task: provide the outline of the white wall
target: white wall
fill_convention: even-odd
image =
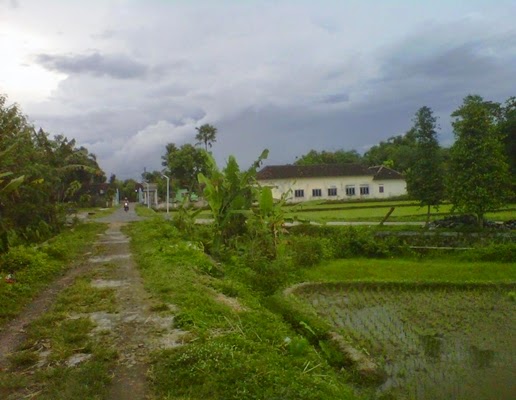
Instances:
[[[278,199],[291,188],[290,202],[299,202],[315,200],[346,200],[369,199],[379,199],[400,196],[406,194],[406,182],[403,180],[373,180],[373,176],[361,176],[359,177],[335,177],[313,178],[284,179],[272,180],[261,180],[259,181],[262,186],[271,186],[274,199]],[[346,186],[353,186],[355,189],[355,196],[350,196],[346,195]],[[328,188],[337,188],[337,196],[328,196]],[[369,187],[369,194],[365,194],[361,195],[360,190],[361,185]],[[295,190],[304,190],[304,197],[295,197]],[[321,189],[321,197],[313,196],[313,189]],[[380,193],[380,186],[383,186],[383,193]]]

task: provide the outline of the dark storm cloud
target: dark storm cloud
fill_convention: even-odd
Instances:
[[[70,74],[90,74],[96,76],[107,76],[118,79],[128,79],[141,78],[146,76],[148,70],[147,66],[128,57],[123,55],[104,55],[97,53],[86,55],[60,55],[40,54],[36,56],[36,62],[50,70]]]
[[[78,35],[65,25],[59,29],[65,33],[57,42],[69,45],[41,47],[30,51],[47,70],[67,73],[67,77],[57,76],[58,85],[31,116],[52,134],[62,133],[75,138],[98,155],[104,169],[121,177],[138,176],[143,167],[160,169],[160,159],[167,143],[195,143],[195,127],[207,122],[216,125],[218,133],[213,153],[219,164],[224,164],[230,154],[236,155],[241,166],[249,166],[265,147],[271,149],[268,164],[291,163],[311,149],[321,150],[354,149],[360,152],[391,136],[405,133],[411,127],[414,114],[423,105],[429,106],[439,118],[442,143],[452,143],[450,115],[469,93],[478,94],[489,100],[502,101],[514,94],[513,80],[516,67],[516,37],[508,11],[485,13],[496,8],[485,0],[473,0],[466,5],[449,7],[412,6],[413,2],[406,0],[407,7],[390,15],[391,5],[364,5],[361,18],[320,3],[301,6],[295,1],[286,6],[249,2],[250,7],[214,6],[178,6],[178,2],[161,2],[158,8],[137,3],[113,2],[103,11],[93,12],[94,18],[81,31],[89,39],[77,42]],[[472,3],[485,2],[485,11]],[[63,14],[63,21],[71,21],[70,14]],[[21,2],[23,10],[30,2]]]
[[[516,70],[516,55],[512,41],[499,39],[468,41],[453,45],[447,44],[451,40],[451,36],[437,40],[427,39],[430,43],[428,51],[414,51],[414,43],[422,38],[416,33],[413,39],[402,42],[380,60],[380,68],[375,78],[354,87],[350,94],[337,92],[326,96],[322,102],[336,107],[308,111],[297,107],[269,107],[248,109],[230,119],[224,119],[218,124],[220,133],[216,143],[223,151],[219,158],[222,162],[229,154],[242,154],[242,164],[249,165],[264,147],[272,150],[266,164],[293,163],[297,157],[307,153],[310,149],[321,150],[354,149],[360,152],[391,136],[403,134],[412,126],[415,112],[424,105],[431,107],[439,118],[439,138],[443,144],[448,145],[453,141],[450,114],[460,106],[464,97],[471,93],[478,94],[489,100],[502,102],[516,93],[510,83]],[[365,93],[358,101],[355,97],[357,93]]]
[[[463,98],[469,94],[478,94],[492,101],[503,101],[514,93],[514,88],[507,82],[512,82],[516,64],[516,49],[513,36],[512,41],[507,37],[476,38],[476,40],[464,40],[460,43],[453,43],[453,33],[451,29],[448,34],[436,39],[427,36],[425,41],[418,33],[411,38],[402,42],[385,57],[376,78],[366,83],[365,88],[373,89],[371,94],[365,101],[353,106],[354,112],[363,113],[370,109],[381,110],[405,110],[413,115],[418,108],[425,105],[446,117],[442,122],[443,129],[449,130],[449,114],[461,104]],[[421,51],[421,42],[426,43],[427,49]]]
[[[478,43],[470,42],[464,44],[427,55],[423,55],[416,59],[411,59],[410,55],[404,54],[398,54],[386,61],[385,66],[386,79],[406,79],[415,76],[420,76],[432,79],[436,78],[443,79],[466,79],[492,73],[497,67],[501,67],[500,62],[496,57],[482,53],[482,46]]]

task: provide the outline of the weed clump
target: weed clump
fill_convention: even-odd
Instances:
[[[2,255],[0,259],[0,271],[5,272],[17,272],[27,268],[43,268],[47,262],[47,255],[32,246],[22,245],[10,248],[9,252]]]

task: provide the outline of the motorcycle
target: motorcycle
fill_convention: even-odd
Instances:
[[[124,209],[126,213],[129,209],[129,206],[127,202],[124,203]]]

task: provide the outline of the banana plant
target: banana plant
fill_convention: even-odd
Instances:
[[[0,172],[0,196],[5,195],[14,191],[22,184],[25,178],[24,176],[20,176],[16,178],[9,180],[6,185],[2,187],[3,183],[6,182],[6,178],[14,174],[11,172]],[[11,146],[4,150],[0,152],[0,159],[6,156],[11,152],[15,150],[15,145],[11,145]]]
[[[222,171],[217,167],[216,163],[211,154],[206,153],[208,169],[208,174],[207,176],[202,173],[198,173],[198,180],[201,185],[204,185],[203,194],[213,214],[215,234],[214,241],[214,248],[219,251],[221,244],[226,244],[233,233],[240,233],[245,223],[245,217],[244,212],[250,210],[256,189],[255,182],[256,171],[260,166],[263,160],[267,158],[269,150],[265,149],[259,157],[248,170],[241,172],[237,162],[234,156],[229,157],[226,167]]]
[[[25,179],[25,175],[24,177],[23,175],[16,178],[9,180],[5,186],[1,187],[0,188],[0,195],[6,195],[14,191],[22,184]],[[5,173],[0,173],[0,187],[7,180],[3,178],[5,178],[13,175],[12,172],[3,172]]]
[[[275,251],[281,235],[284,231],[285,216],[284,207],[291,194],[291,190],[282,194],[281,198],[277,201],[274,200],[271,187],[258,187],[258,206],[255,210],[254,215],[258,222],[260,224],[265,227],[268,232],[272,235]]]

